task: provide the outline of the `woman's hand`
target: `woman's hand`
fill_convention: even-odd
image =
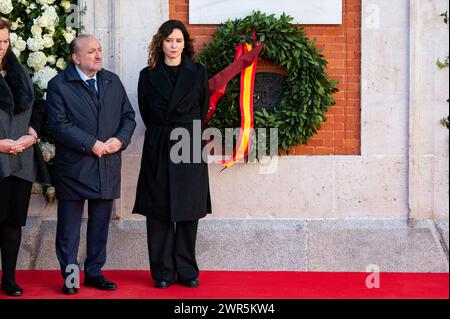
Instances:
[[[11,153],[11,149],[14,145],[14,141],[13,140],[5,139],[4,140],[0,140],[0,153],[7,153],[5,154]]]
[[[15,154],[21,153],[22,152],[26,149],[32,146],[36,141],[35,137],[31,135],[25,135],[21,137],[16,141],[15,141],[11,149],[10,153]]]

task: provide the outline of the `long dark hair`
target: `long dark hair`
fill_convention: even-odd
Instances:
[[[193,43],[188,31],[185,26],[181,21],[177,20],[168,20],[162,24],[159,28],[157,33],[153,37],[151,42],[148,48],[149,55],[148,56],[148,65],[150,69],[154,69],[164,58],[164,53],[162,47],[163,42],[175,29],[179,29],[183,34],[185,45],[182,55],[187,57],[192,58],[194,54]]]

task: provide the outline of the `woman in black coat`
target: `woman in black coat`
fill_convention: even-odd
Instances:
[[[150,45],[148,66],[141,71],[138,86],[138,97],[140,112],[146,128],[141,167],[133,213],[141,214],[147,216],[147,234],[151,273],[157,288],[167,288],[175,281],[189,287],[198,287],[199,269],[196,262],[195,249],[198,221],[211,211],[207,162],[202,157],[202,134],[209,101],[208,77],[204,66],[192,60],[193,50],[191,39],[183,23],[177,20],[170,20],[162,24]]]
[[[25,226],[33,181],[40,177],[40,182],[48,185],[49,179],[44,160],[37,144],[38,135],[45,118],[45,106],[43,100],[35,98],[35,94],[31,80],[28,74],[9,47],[9,39],[10,23],[0,18],[0,155],[0,245],[2,264],[2,271],[1,290],[11,296],[19,296],[23,294],[23,289],[15,282],[15,273],[19,249],[21,244],[22,226]]]

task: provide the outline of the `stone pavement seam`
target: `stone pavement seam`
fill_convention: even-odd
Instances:
[[[436,225],[435,221],[430,219],[429,221],[428,219],[429,227],[430,229],[434,239],[435,240],[440,252],[443,257],[444,262],[447,268],[449,268],[449,252],[442,233],[441,233]]]
[[[38,256],[39,254],[42,238],[42,225],[43,221],[41,220],[39,220],[38,225],[38,234],[37,243],[34,245],[31,246],[33,247],[32,249],[30,259],[30,269],[36,269],[36,265]]]

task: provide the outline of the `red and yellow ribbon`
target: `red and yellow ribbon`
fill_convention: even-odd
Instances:
[[[236,58],[232,65],[220,72],[209,81],[210,87],[210,105],[206,120],[208,122],[216,108],[216,105],[225,92],[227,84],[234,76],[241,72],[240,85],[240,103],[241,123],[240,132],[236,148],[234,149],[232,157],[222,162],[225,167],[230,167],[248,155],[254,125],[253,104],[254,86],[258,56],[262,49],[263,44],[258,44],[255,48],[250,44],[244,43],[236,45]]]
[[[241,74],[240,91],[240,101],[241,121],[240,134],[237,142],[237,146],[233,154],[232,158],[225,160],[223,163],[225,167],[230,167],[245,157],[248,153],[252,135],[254,123],[253,108],[253,99],[255,75],[256,73],[257,57],[249,67],[245,68]],[[246,53],[252,51],[253,48],[251,44],[245,43],[241,46],[240,53],[241,56]]]

